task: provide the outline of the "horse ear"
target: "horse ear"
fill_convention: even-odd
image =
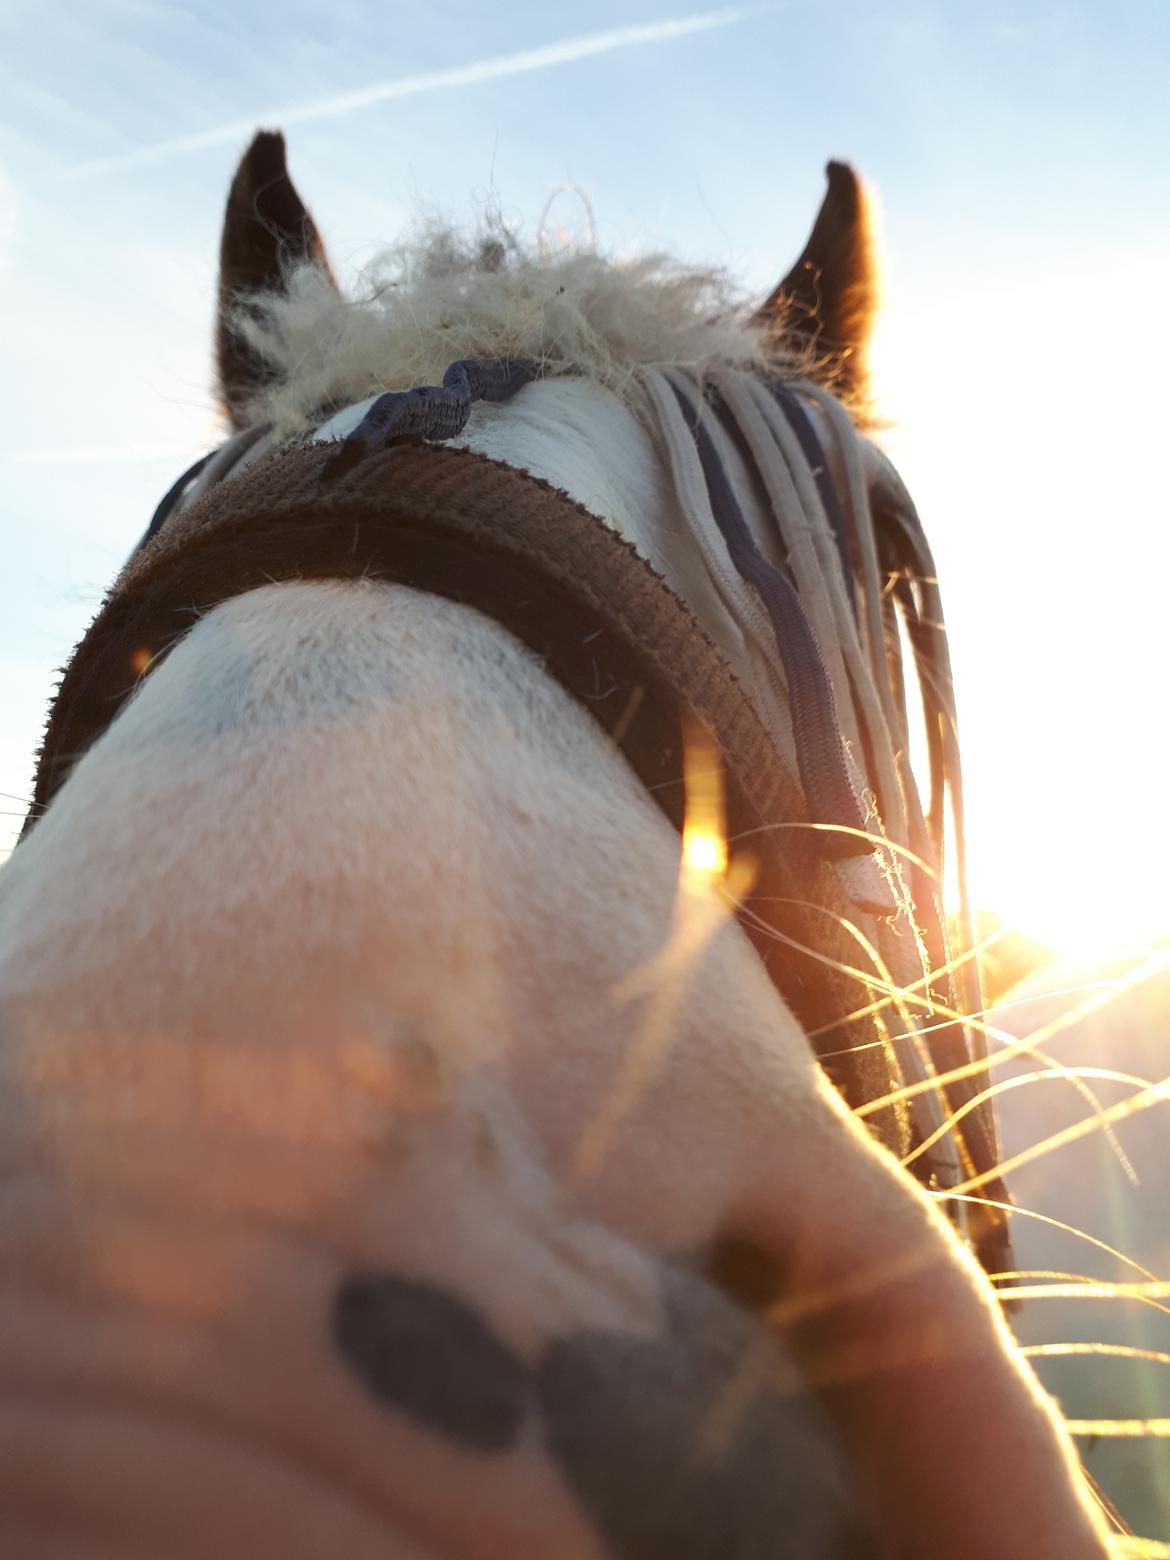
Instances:
[[[289,268],[302,261],[316,264],[332,284],[333,278],[317,228],[288,175],[284,136],[278,131],[259,131],[241,160],[228,196],[220,249],[216,351],[219,386],[235,429],[247,424],[246,406],[268,378],[265,367],[234,327],[233,315],[248,293],[282,288]]]
[[[878,278],[869,205],[864,186],[852,167],[832,160],[825,168],[829,186],[807,243],[799,259],[761,307],[759,318],[771,328],[778,342],[808,352],[832,369],[834,388],[847,400],[864,404],[868,398],[867,352],[878,302]]]

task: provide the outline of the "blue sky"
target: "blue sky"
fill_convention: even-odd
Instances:
[[[592,200],[603,249],[666,249],[730,266],[752,287],[767,288],[800,248],[820,196],[825,158],[849,157],[877,187],[885,242],[888,296],[880,356],[891,440],[938,552],[964,712],[977,896],[1067,944],[1170,931],[1170,915],[1150,887],[1170,858],[1162,825],[1166,747],[1161,714],[1170,529],[1162,470],[1162,365],[1170,348],[1170,131],[1170,7],[1160,4],[790,4],[719,12],[679,5],[375,4],[187,5],[101,0],[44,8],[12,0],[0,12],[0,345],[0,790],[24,796],[48,684],[172,475],[216,438],[209,345],[221,201],[251,125],[285,125],[293,171],[344,276],[425,207],[473,222],[491,193],[530,236],[555,186],[576,183]]]

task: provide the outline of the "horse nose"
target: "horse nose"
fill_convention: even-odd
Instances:
[[[604,1230],[560,1220],[555,1204],[504,1205],[500,1185],[469,1189],[467,1163],[448,1182],[407,1153],[371,1168],[311,1166],[273,1146],[81,1131],[69,1160],[13,1167],[0,1212],[0,1554],[50,1560],[163,1553],[198,1560],[240,1555],[400,1557],[555,1554],[561,1560],[680,1555],[696,1560],[755,1555],[778,1534],[804,1560],[861,1560],[877,1555],[827,1420],[774,1339],[698,1275],[646,1256]]]

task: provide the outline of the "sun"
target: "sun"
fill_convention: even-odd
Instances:
[[[1081,963],[1134,951],[1170,934],[1164,792],[1169,752],[1164,731],[1165,581],[1170,575],[1170,529],[1162,525],[1147,453],[1164,446],[1163,357],[1151,337],[1170,346],[1170,301],[1146,259],[1110,254],[1061,275],[1029,276],[1012,257],[1005,268],[917,277],[912,293],[889,300],[874,372],[889,428],[878,434],[914,495],[937,564],[957,693],[967,808],[966,832],[973,901]],[[1143,332],[1110,336],[1108,386],[1086,414],[1084,300],[1104,297],[1151,299]]]

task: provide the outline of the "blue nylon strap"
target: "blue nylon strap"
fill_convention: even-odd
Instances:
[[[157,506],[145,532],[136,545],[135,552],[141,549],[158,531],[166,521],[187,488],[214,458],[219,451],[212,450],[191,465],[172,485]]]
[[[357,427],[343,441],[324,466],[324,475],[330,479],[341,475],[363,459],[398,442],[451,439],[462,432],[475,402],[503,402],[537,376],[529,364],[504,361],[487,365],[468,359],[452,363],[444,374],[441,386],[425,386],[385,393],[376,400]]]
[[[855,616],[857,611],[856,584],[847,529],[839,498],[829,470],[828,460],[811,420],[796,394],[784,384],[773,381],[766,384],[796,436],[814,477],[820,498],[832,531],[840,561],[845,584]]]
[[[863,832],[864,819],[847,771],[831,686],[819,650],[793,584],[763,556],[750,532],[712,438],[687,395],[672,381],[671,386],[695,440],[715,519],[737,571],[757,590],[769,616],[787,677],[798,766],[814,822]],[[832,860],[871,853],[873,846],[868,840],[845,832],[825,834],[818,843],[823,854]]]

